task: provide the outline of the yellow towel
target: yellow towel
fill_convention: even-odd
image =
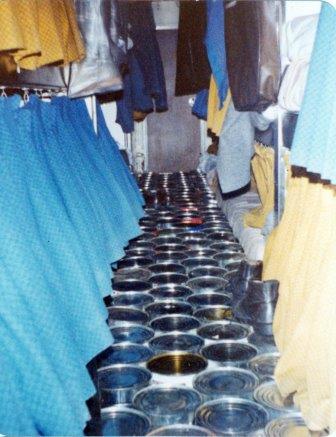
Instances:
[[[210,83],[209,91],[208,106],[207,127],[211,132],[217,136],[220,135],[225,118],[231,99],[231,94],[229,89],[227,96],[224,102],[222,109],[219,109],[219,103],[217,87],[213,76],[211,76]]]
[[[336,328],[336,270],[335,266],[336,256],[336,200],[334,187],[318,182],[309,180],[307,176],[295,177],[291,176],[289,183],[284,215],[279,225],[269,237],[265,253],[263,279],[278,279],[280,283],[279,298],[273,327],[275,339],[281,355],[276,371],[276,379],[283,397],[295,392],[295,401],[301,410],[308,427],[315,432],[330,427],[331,432],[336,432],[336,348],[335,344]]]

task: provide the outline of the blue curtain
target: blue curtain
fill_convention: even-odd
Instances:
[[[0,351],[0,433],[8,435],[81,435],[88,417],[85,401],[96,392],[85,365],[114,341],[106,323],[107,313],[102,298],[111,292],[111,263],[123,256],[123,250],[129,239],[141,234],[137,221],[143,214],[140,195],[132,178],[119,153],[114,149],[116,145],[104,130],[101,111],[99,111],[101,134],[96,136],[83,101],[71,101],[66,98],[58,98],[47,104],[33,97],[23,108],[19,107],[20,98],[15,97],[0,100],[0,242]],[[133,195],[134,205],[130,202],[129,193]]]
[[[314,48],[311,60],[304,98],[301,110],[299,115],[294,137],[291,155],[291,164],[305,168],[310,172],[320,174],[322,179],[329,180],[332,184],[336,184],[336,82],[335,78],[336,72],[336,58],[334,54],[336,50],[336,8],[323,1]]]

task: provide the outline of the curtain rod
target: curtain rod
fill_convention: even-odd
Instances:
[[[26,86],[22,85],[22,86],[6,84],[0,84],[0,90],[11,90],[32,91],[42,91],[65,92],[68,90],[64,87],[46,86],[47,85],[41,86],[42,85],[30,86],[32,85]]]

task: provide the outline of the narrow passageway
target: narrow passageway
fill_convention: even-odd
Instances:
[[[119,426],[124,434],[132,426],[139,436],[151,430],[150,435],[248,435],[265,429],[266,435],[275,435],[274,430],[294,421],[299,426],[303,426],[303,420],[297,415],[290,399],[282,399],[273,379],[278,356],[272,334],[272,315],[277,297],[278,281],[261,281],[262,262],[248,262],[225,215],[218,206],[215,196],[201,173],[195,171],[187,173],[145,173],[139,177],[139,184],[146,201],[146,217],[140,220],[144,234],[130,242],[124,259],[117,264],[113,283],[114,295],[108,303],[109,324],[115,343],[99,357],[97,362],[103,435],[116,435]]]
[[[336,109],[336,10],[329,1],[310,0],[0,0],[0,436],[79,436],[83,435],[134,436],[319,437],[336,434],[336,351],[332,340],[336,335],[336,192]]]

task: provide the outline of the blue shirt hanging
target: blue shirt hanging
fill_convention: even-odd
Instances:
[[[229,85],[226,59],[225,38],[225,18],[224,20],[225,9],[223,0],[207,0],[207,28],[205,40],[209,62],[217,86],[220,105],[221,109],[226,97]]]

